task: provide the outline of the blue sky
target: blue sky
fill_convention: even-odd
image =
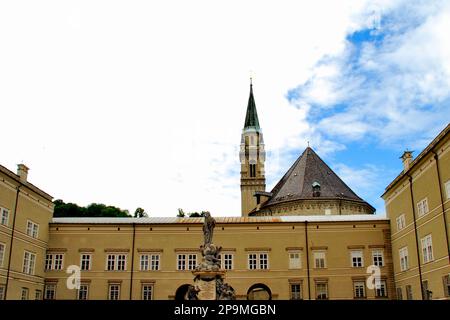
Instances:
[[[449,123],[450,81],[450,4],[446,1],[367,0],[267,1],[228,1],[224,3],[203,0],[151,2],[147,1],[54,1],[0,2],[0,29],[9,31],[0,34],[0,104],[3,119],[2,128],[9,138],[2,140],[1,164],[13,171],[21,161],[30,167],[29,180],[55,197],[83,205],[100,202],[131,210],[143,206],[152,216],[175,216],[179,207],[189,211],[209,210],[216,216],[240,216],[239,146],[249,88],[249,77],[253,76],[256,103],[268,153],[266,164],[267,186],[270,190],[310,142],[311,146],[356,193],[384,213],[384,205],[380,197],[386,185],[403,169],[399,157],[405,149],[416,150],[415,156]]]

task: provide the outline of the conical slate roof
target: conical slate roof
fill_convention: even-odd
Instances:
[[[273,189],[271,198],[261,206],[265,207],[282,202],[287,201],[307,199],[315,200],[326,199],[343,199],[366,203],[365,201],[355,194],[311,148],[308,146],[299,158],[295,162]],[[317,186],[317,183],[320,187],[320,196],[313,197],[313,185]]]
[[[251,83],[250,86],[250,95],[249,97],[247,109],[245,121],[244,128],[245,129],[249,128],[260,129],[260,128],[256,107],[255,100],[253,94],[253,88]]]

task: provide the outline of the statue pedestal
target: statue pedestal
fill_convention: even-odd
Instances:
[[[199,290],[197,296],[199,300],[217,300],[217,284],[216,279],[223,279],[225,274],[225,270],[211,271],[210,270],[206,271],[199,270],[197,271],[193,271],[193,275],[195,276],[194,283],[195,287]]]

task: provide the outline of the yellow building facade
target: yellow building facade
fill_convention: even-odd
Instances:
[[[394,272],[395,284],[398,296],[404,299],[449,299],[450,294],[449,225],[450,219],[450,125],[447,126],[413,161],[411,151],[406,151],[402,157],[404,166],[403,172],[387,187],[383,197],[385,201],[387,216],[391,221],[392,253],[394,261]]]
[[[0,165],[0,299],[43,299],[45,273],[44,262],[49,240],[49,227],[53,214],[53,208],[52,197],[27,181],[28,168],[21,164],[16,174]]]

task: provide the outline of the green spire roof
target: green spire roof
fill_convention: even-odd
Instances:
[[[250,83],[250,95],[249,97],[247,109],[245,121],[244,128],[245,129],[249,128],[260,129],[256,106],[253,94],[253,90],[252,83]]]

